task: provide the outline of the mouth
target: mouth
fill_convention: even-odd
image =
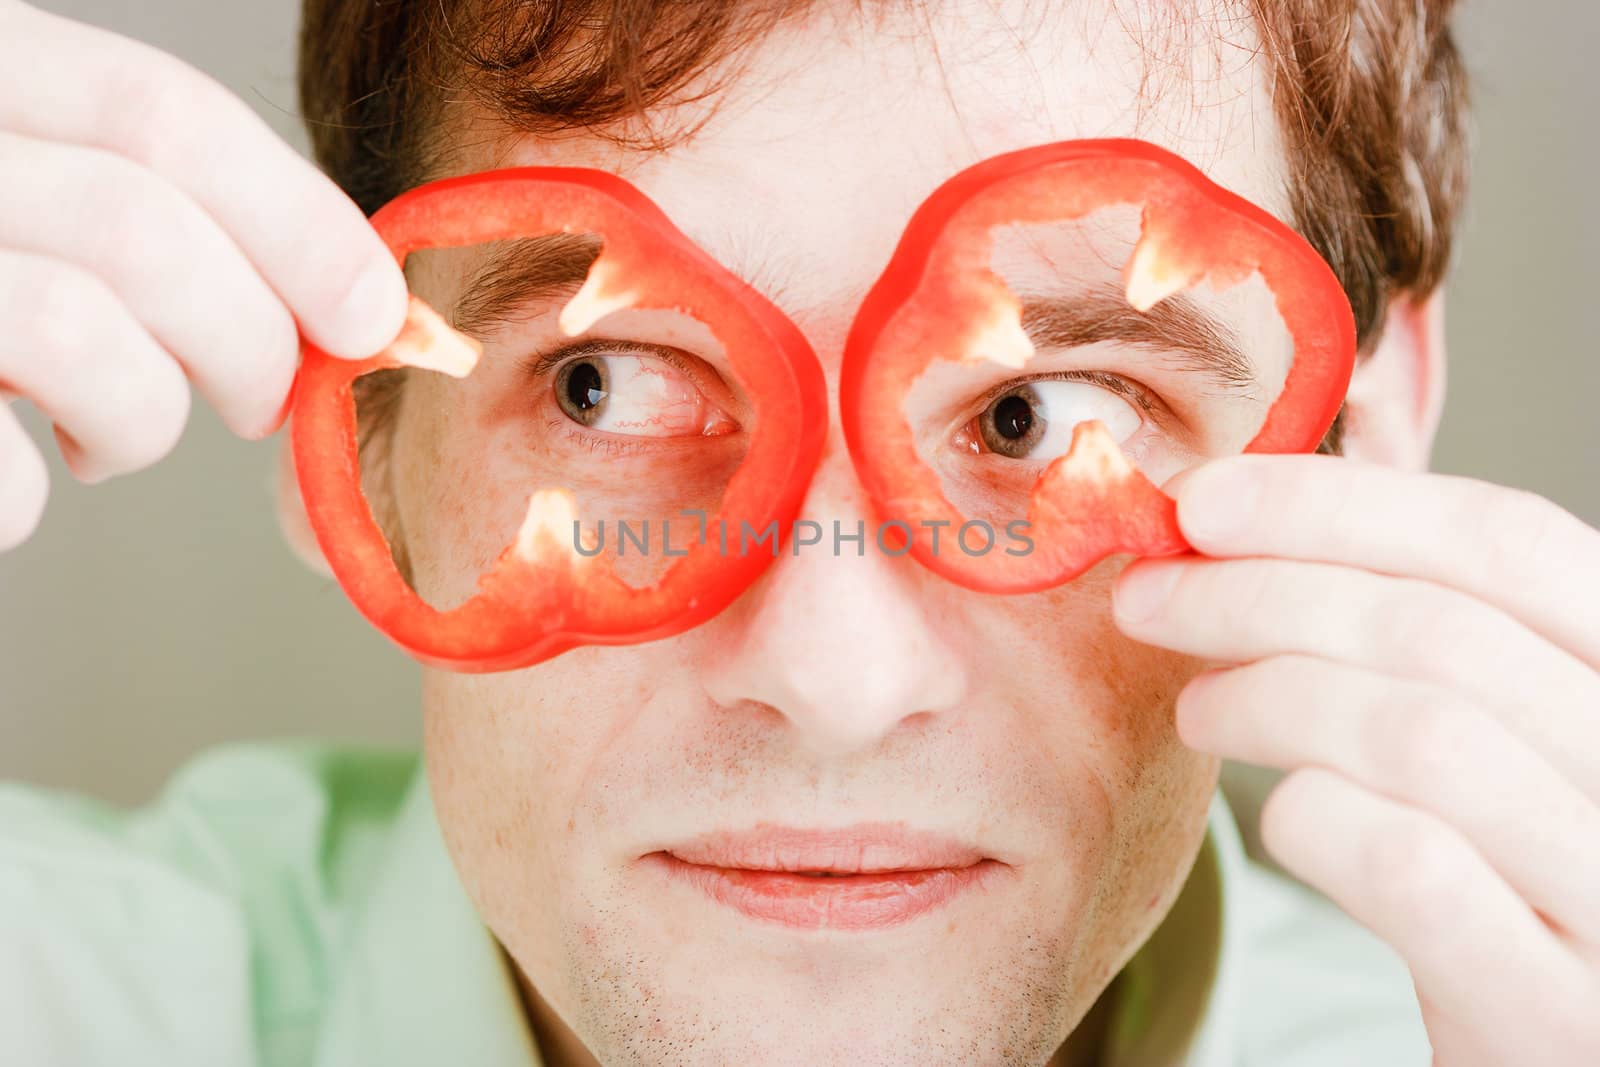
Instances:
[[[832,831],[761,825],[750,830],[709,835],[646,854],[640,859],[673,881],[691,887],[712,901],[755,920],[792,928],[866,931],[901,924],[947,905],[983,884],[1008,866],[957,839],[910,830],[890,824],[864,824]]]

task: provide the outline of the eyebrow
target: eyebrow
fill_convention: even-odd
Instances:
[[[1115,341],[1169,354],[1176,369],[1203,373],[1228,390],[1248,390],[1259,382],[1256,370],[1233,329],[1184,293],[1174,294],[1144,313],[1132,307],[1118,288],[1102,287],[1068,297],[1036,293],[1018,294],[1023,306],[1022,325],[1037,349],[1082,347]],[[593,235],[559,233],[496,243],[488,259],[473,274],[451,317],[454,328],[473,335],[533,313],[537,304],[576,294],[601,249],[601,241]]]
[[[577,293],[601,250],[601,241],[593,235],[558,233],[495,243],[487,260],[473,273],[450,318],[454,328],[475,335],[498,325],[531,315],[533,305]]]
[[[1200,372],[1228,390],[1249,390],[1258,384],[1257,370],[1232,328],[1205,310],[1195,299],[1180,291],[1142,313],[1128,303],[1121,289],[1106,286],[1066,298],[1032,293],[1018,294],[1023,306],[1022,327],[1037,349],[1082,347],[1100,343],[1119,342],[1168,354],[1175,369]]]

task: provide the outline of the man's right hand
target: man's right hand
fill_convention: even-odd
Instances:
[[[187,420],[190,379],[231,430],[247,438],[262,438],[279,428],[297,364],[299,331],[334,355],[362,359],[384,348],[400,330],[406,309],[405,282],[391,254],[353,203],[240,101],[204,74],[148,46],[45,13],[13,0],[0,1],[0,396],[28,398],[52,420],[62,455],[74,476],[89,483],[150,465],[171,450]],[[23,542],[36,527],[49,488],[44,460],[7,404],[0,401],[0,552]]]

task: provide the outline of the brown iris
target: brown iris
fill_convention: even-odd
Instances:
[[[604,410],[609,391],[606,371],[602,359],[580,359],[568,363],[561,368],[553,385],[558,404],[568,417],[583,425],[592,425]]]
[[[1041,400],[1032,385],[1022,385],[995,398],[977,417],[977,428],[984,447],[987,451],[1013,458],[1023,458],[1033,450],[1043,436],[1048,425]]]

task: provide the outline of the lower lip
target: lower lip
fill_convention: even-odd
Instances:
[[[646,858],[661,865],[671,877],[683,880],[716,901],[755,919],[801,929],[867,930],[897,925],[936,909],[985,881],[1001,864],[989,859],[966,867],[868,873],[839,876],[813,876],[787,872],[716,867],[687,863],[668,853],[653,853]]]

